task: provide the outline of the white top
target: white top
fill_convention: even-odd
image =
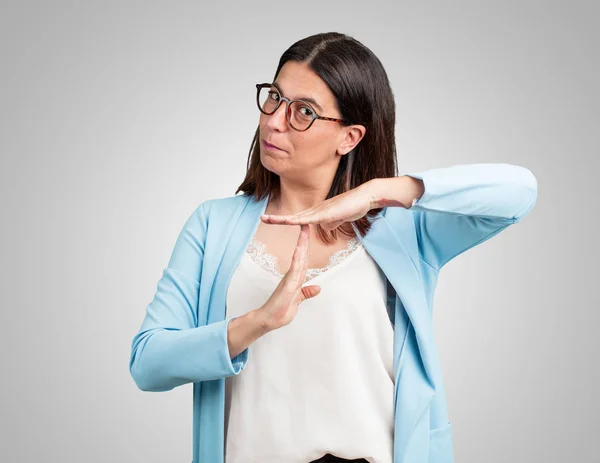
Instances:
[[[266,334],[250,345],[247,366],[237,375],[226,377],[225,420],[225,463],[306,463],[329,453],[347,459],[365,458],[369,463],[393,463],[394,416],[393,329],[387,310],[387,278],[356,237],[348,241],[347,248],[335,253],[326,268],[308,270],[304,285],[320,285],[321,293],[300,303],[297,314],[290,324]],[[239,316],[259,307],[266,302],[283,276],[277,270],[276,257],[265,253],[265,245],[253,238],[230,281],[226,303],[227,317]]]

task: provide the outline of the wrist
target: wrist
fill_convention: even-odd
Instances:
[[[364,184],[369,198],[372,209],[387,207],[403,207],[409,209],[412,205],[413,199],[422,197],[424,190],[423,181],[404,175],[402,176],[383,178],[376,178],[369,181]]]
[[[365,192],[368,198],[370,206],[369,207],[370,210],[379,208],[384,207],[382,204],[382,196],[381,192],[383,189],[382,183],[381,181],[385,178],[376,178],[368,181],[362,184],[361,187]]]
[[[246,315],[253,325],[255,330],[260,336],[265,334],[273,330],[273,329],[267,318],[263,309],[264,306],[259,307],[261,308],[249,311]]]

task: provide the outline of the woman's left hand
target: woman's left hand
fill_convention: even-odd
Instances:
[[[355,221],[366,215],[373,207],[371,191],[367,182],[355,188],[334,197],[328,199],[310,208],[292,215],[261,215],[261,220],[266,223],[288,225],[313,224],[319,223],[325,230],[333,230],[345,222]]]

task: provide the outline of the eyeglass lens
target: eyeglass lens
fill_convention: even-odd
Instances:
[[[297,101],[293,101],[289,108],[289,120],[292,126],[298,130],[305,130],[311,123],[315,114],[314,109],[307,103]],[[267,114],[273,114],[281,100],[281,96],[276,87],[272,86],[270,87],[264,87],[260,88],[257,102],[261,111]],[[281,104],[286,104],[282,100]]]

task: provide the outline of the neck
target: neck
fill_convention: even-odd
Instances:
[[[266,213],[277,215],[288,215],[295,214],[310,208],[322,202],[326,199],[330,188],[331,182],[325,182],[320,185],[310,184],[312,185],[300,184],[280,178],[280,188],[278,197],[270,198]]]

